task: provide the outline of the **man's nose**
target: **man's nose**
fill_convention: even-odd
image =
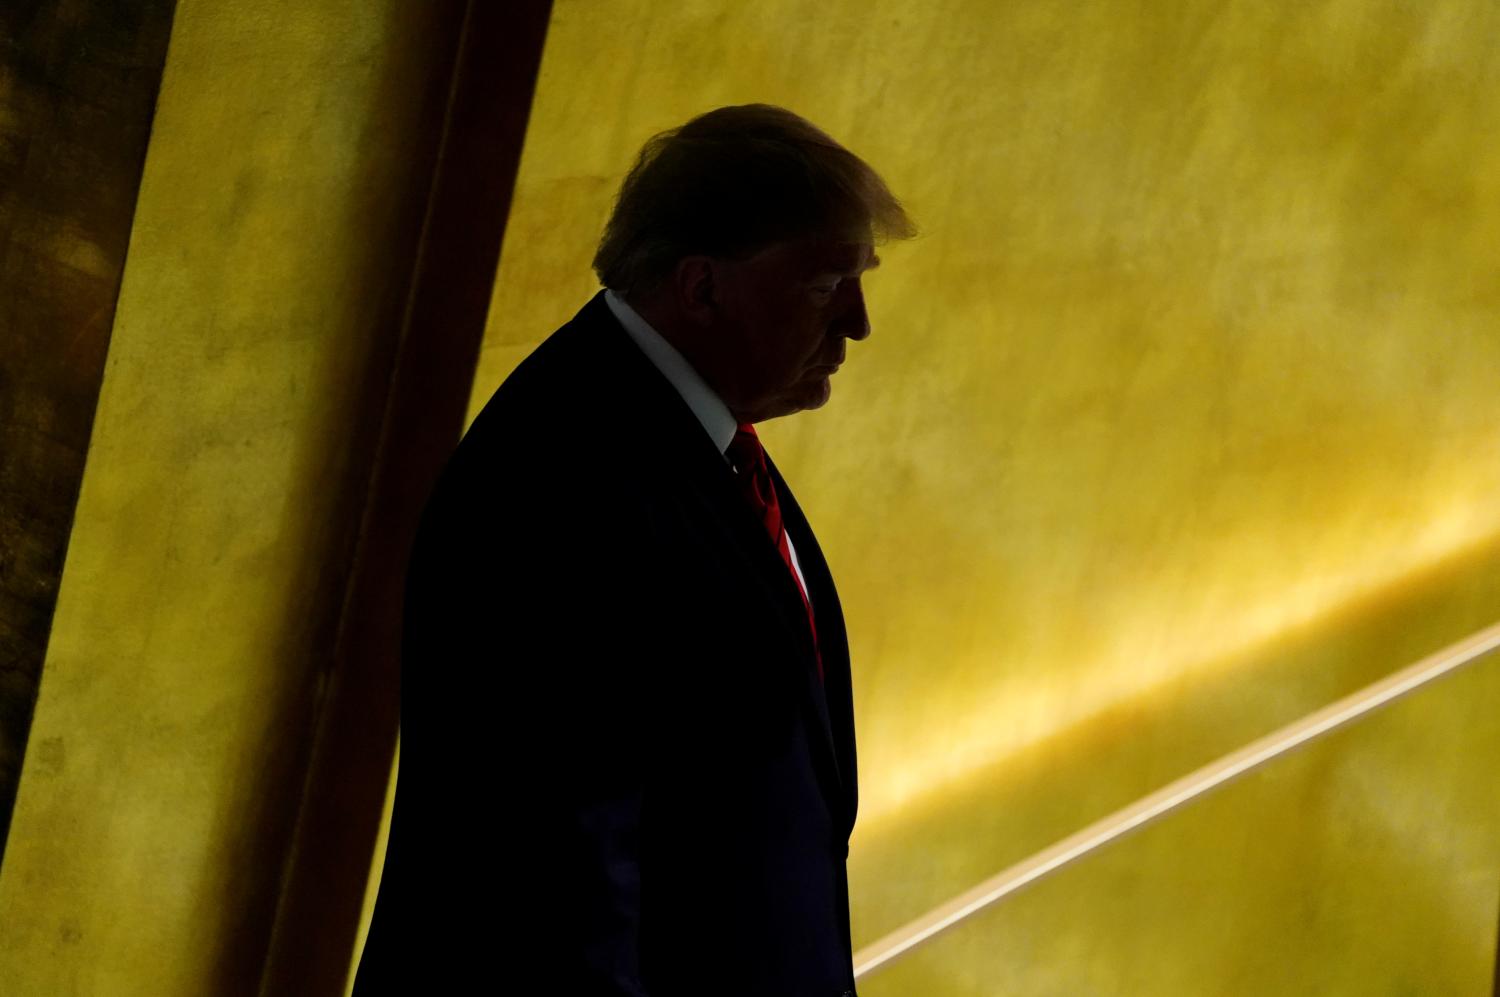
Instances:
[[[839,332],[847,338],[855,340],[864,340],[871,333],[862,288],[857,277],[846,282],[844,286],[848,289],[840,320]]]

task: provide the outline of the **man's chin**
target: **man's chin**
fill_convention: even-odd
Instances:
[[[799,386],[799,390],[782,395],[759,412],[752,416],[750,421],[759,422],[794,414],[798,412],[818,409],[827,404],[831,397],[831,385],[829,377],[823,377]]]
[[[786,414],[790,414],[794,412],[815,410],[823,407],[828,403],[831,397],[831,385],[829,379],[825,377],[812,382],[794,395],[788,396]]]
[[[827,404],[831,397],[831,377],[822,377],[816,385],[813,403],[808,406],[808,408],[820,408]]]

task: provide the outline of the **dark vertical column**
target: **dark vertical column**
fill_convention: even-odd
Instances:
[[[104,367],[153,113],[164,65],[175,0],[7,0],[0,4],[0,859],[8,831]]]
[[[346,983],[399,723],[399,626],[406,559],[426,494],[462,431],[551,9],[551,0],[521,0],[503,4],[471,0],[466,13],[442,141],[410,294],[409,315],[394,368],[335,659],[261,993],[338,993]]]

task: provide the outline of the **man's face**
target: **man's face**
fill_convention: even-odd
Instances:
[[[754,422],[825,405],[831,394],[831,378],[845,358],[847,339],[864,340],[870,333],[860,276],[880,263],[869,243],[809,239],[776,244],[744,261],[714,261],[716,320],[711,335],[715,357],[716,388],[739,420]]]

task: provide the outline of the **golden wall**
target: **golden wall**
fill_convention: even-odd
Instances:
[[[1485,0],[1416,4],[1362,0],[1169,0],[1153,4],[743,2],[562,1],[555,8],[473,400],[475,410],[517,362],[596,289],[588,261],[619,182],[644,138],[716,105],[766,100],[799,110],[878,166],[915,215],[925,235],[889,249],[867,286],[874,336],[853,347],[828,409],[768,424],[763,435],[808,510],[839,581],[854,654],[862,807],[851,859],[856,946],[872,940],[1007,865],[1231,750],[1500,617],[1500,292],[1500,87],[1500,9]],[[1488,991],[1500,902],[1500,804],[1493,783],[1500,668],[1491,660],[1235,785],[1010,900],[862,986],[871,997],[1003,994],[1482,994]]]
[[[430,177],[429,159],[447,90],[444,22],[454,5],[351,0],[183,1],[177,6],[93,431],[0,884],[0,992],[10,997],[223,997],[259,993],[319,709],[326,700],[344,584]]]
[[[878,165],[924,226],[867,283],[875,335],[853,348],[828,409],[768,424],[763,435],[812,518],[839,582],[854,651],[863,805],[850,862],[857,946],[1150,789],[1500,617],[1500,338],[1495,332],[1500,224],[1500,58],[1493,47],[1500,11],[1484,0],[1417,5],[1386,0],[1195,0],[1077,5],[959,0],[884,5],[564,0],[556,5],[473,403],[596,288],[587,264],[618,182],[644,137],[716,105],[763,99],[801,111]],[[370,419],[392,352],[420,172],[412,151],[431,129],[434,5],[340,1],[190,3],[176,15],[86,469],[0,884],[0,991],[24,994],[250,994],[267,950],[355,523]],[[1487,994],[1500,898],[1500,801],[1493,789],[1500,671],[1491,660],[1267,768],[1008,900],[861,985],[865,995]]]

